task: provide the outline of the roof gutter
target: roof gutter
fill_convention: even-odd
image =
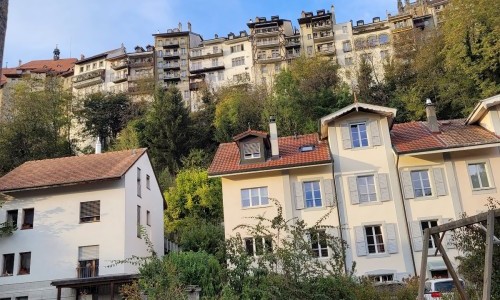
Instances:
[[[448,148],[432,150],[428,151],[416,152],[403,153],[397,155],[399,156],[417,156],[430,154],[443,153],[452,152],[463,151],[481,149],[487,148],[500,147],[500,142],[496,142],[496,143],[485,144],[469,146],[462,147]]]
[[[331,160],[323,162],[321,162],[317,164],[303,165],[298,165],[289,167],[273,168],[269,168],[257,170],[253,170],[243,171],[232,173],[209,174],[208,177],[211,178],[234,176],[258,173],[276,171],[287,170],[291,169],[304,168],[322,166],[331,165]]]

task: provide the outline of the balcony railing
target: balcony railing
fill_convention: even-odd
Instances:
[[[142,67],[153,66],[153,60],[154,59],[150,58],[146,61],[135,61],[133,60],[129,62],[129,66],[132,68]]]
[[[326,29],[328,28],[332,28],[332,26],[331,22],[327,21],[325,22],[317,22],[312,24],[312,27],[313,31]]]
[[[159,63],[158,66],[159,68],[164,69],[178,69],[180,68],[180,64],[178,63]]]
[[[279,28],[277,27],[267,27],[265,28],[261,28],[255,29],[254,34],[257,35],[273,35],[278,33],[279,32]]]
[[[166,41],[158,44],[158,46],[166,48],[177,47],[179,47],[179,40],[173,40],[169,41]]]
[[[279,55],[273,55],[271,56],[260,56],[257,58],[258,62],[272,62],[281,61],[282,59],[283,58]]]
[[[124,68],[128,66],[128,62],[125,60],[120,60],[122,61],[112,62],[111,64],[111,68],[115,70],[116,70]]]
[[[270,41],[257,41],[256,43],[257,47],[274,47],[279,45],[279,40],[272,40]]]
[[[180,80],[180,73],[164,73],[159,75],[159,79],[169,80],[173,80],[177,79]]]
[[[191,54],[190,59],[201,59],[206,58],[219,57],[223,55],[223,50],[221,49],[222,50],[214,51],[198,52],[193,51]]]
[[[178,57],[176,58],[180,57],[180,55],[179,51],[174,51],[172,52],[167,52],[163,54],[163,58],[164,58],[168,59]]]
[[[318,52],[322,54],[334,54],[335,52],[335,47],[331,46],[329,47],[322,47],[318,49]]]
[[[81,88],[97,84],[104,82],[105,69],[100,69],[78,75],[73,78],[73,87],[78,88],[76,89]]]
[[[77,278],[88,278],[95,277],[99,276],[99,267],[95,265],[91,265],[91,266],[78,267],[76,268],[77,272]]]
[[[129,75],[128,78],[129,81],[138,81],[143,80],[141,81],[153,80],[154,78],[153,74],[147,74],[143,75]]]
[[[197,74],[195,73],[200,73],[210,71],[222,69],[224,69],[224,65],[223,63],[220,63],[216,64],[211,64],[195,65],[191,65],[190,69],[190,73]]]
[[[333,33],[325,34],[320,34],[318,33],[313,35],[313,39],[318,42],[319,41],[329,40],[333,40],[334,37]]]
[[[287,53],[286,56],[287,59],[292,59],[300,57],[300,53]]]
[[[287,40],[286,42],[286,46],[289,47],[296,46],[300,46],[300,40]]]
[[[112,79],[113,83],[117,83],[122,82],[127,80],[128,76],[128,74],[117,74],[119,75],[114,75]]]

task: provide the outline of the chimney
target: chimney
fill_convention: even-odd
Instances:
[[[426,100],[426,107],[427,125],[429,129],[430,129],[432,133],[438,133],[440,132],[439,125],[436,114],[435,105],[428,97]]]
[[[19,65],[18,64],[19,68],[22,64],[22,60],[20,60],[18,61]]]
[[[191,32],[192,28],[192,26],[190,22],[188,21],[187,25],[188,27],[188,31]]]
[[[80,60],[84,60],[85,58],[84,54],[81,54],[80,56]]]
[[[333,24],[336,24],[336,19],[334,5],[331,5],[331,11],[330,11],[332,15],[331,18]]]
[[[276,119],[274,116],[270,116],[270,121],[269,125],[270,131],[270,137],[271,149],[272,159],[278,159],[279,157],[278,135],[277,130]]]
[[[182,23],[180,22],[179,21],[178,26],[179,31],[182,31]]]
[[[95,154],[100,154],[102,150],[101,147],[102,149],[101,141],[100,143],[100,138],[98,137],[96,144],[95,150]]]

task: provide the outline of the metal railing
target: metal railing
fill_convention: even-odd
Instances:
[[[78,267],[76,268],[77,272],[77,278],[86,278],[97,277],[99,274],[99,267],[97,266],[87,266],[83,267]]]

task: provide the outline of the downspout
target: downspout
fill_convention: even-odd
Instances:
[[[332,155],[332,170],[333,186],[337,211],[337,215],[339,223],[339,236],[342,242],[341,244],[342,248],[342,255],[344,266],[344,270],[346,275],[350,275],[348,273],[348,269],[346,259],[346,248],[344,242],[342,226],[341,222],[341,218],[338,200],[338,194],[336,186],[336,182],[334,168],[334,163],[333,156],[330,152],[330,155]]]
[[[414,255],[414,253],[410,231],[407,214],[405,200],[405,198],[403,194],[403,190],[401,187],[402,182],[401,181],[399,170],[399,155],[396,154],[396,169],[397,173],[398,181],[400,184],[399,192],[403,203],[403,207],[405,222],[406,229],[410,243],[409,242],[410,247],[412,263],[414,271],[415,276],[417,276],[417,272],[415,260]]]

